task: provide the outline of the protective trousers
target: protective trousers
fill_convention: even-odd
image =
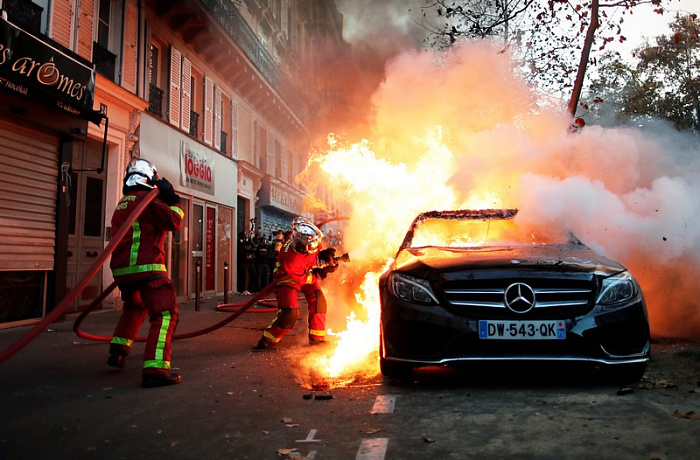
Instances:
[[[298,291],[292,287],[284,286],[280,286],[276,292],[276,299],[278,303],[278,311],[276,316],[272,323],[263,331],[263,336],[272,342],[277,343],[288,333],[292,330],[299,316],[298,301]],[[326,298],[317,283],[303,285],[301,290],[308,305],[309,313],[308,321],[309,331],[309,340],[314,341],[324,340],[326,334],[325,329],[325,323],[327,308]]]
[[[121,290],[124,301],[123,311],[114,332],[110,347],[110,353],[117,353],[128,356],[137,334],[147,314],[149,316],[150,326],[144,351],[143,373],[167,373],[170,368],[171,356],[171,340],[178,321],[178,311],[176,299],[176,293],[171,281],[165,277],[136,286],[126,286]]]

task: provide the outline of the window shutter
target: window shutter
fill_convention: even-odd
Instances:
[[[263,153],[266,154],[267,167],[265,168],[267,173],[272,175],[276,175],[276,162],[274,152],[274,140],[272,132],[268,131],[266,138],[267,139],[266,146],[266,151]]]
[[[221,89],[218,85],[214,87],[214,124],[213,135],[214,147],[217,151],[221,149],[222,108],[221,101]]]
[[[205,76],[204,79],[204,141],[207,145],[212,146],[213,130],[213,81],[209,78]]]
[[[232,114],[231,118],[232,122],[231,131],[231,154],[233,158],[238,158],[239,139],[239,130],[238,109],[238,105],[236,101],[232,101]]]
[[[179,126],[180,122],[181,79],[181,62],[182,56],[180,52],[172,46],[170,49],[170,77],[169,100],[169,122],[175,126]]]
[[[77,54],[86,59],[92,62],[93,32],[94,10],[94,2],[84,2],[80,4],[79,11],[79,20],[77,24]]]
[[[52,2],[51,13],[51,17],[50,34],[51,38],[67,48],[72,49],[73,26],[74,20],[74,9],[72,0],[56,0]]]
[[[137,72],[137,63],[138,57],[137,53],[138,41],[138,7],[135,0],[127,0],[126,5],[126,10],[124,32],[124,43],[122,77],[122,86],[134,94],[136,92]]]
[[[181,86],[182,90],[181,103],[181,129],[189,133],[191,120],[190,121],[191,105],[191,71],[192,67],[190,59],[183,57],[182,62],[182,75]]]

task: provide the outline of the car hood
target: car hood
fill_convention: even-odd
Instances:
[[[434,247],[412,248],[401,250],[396,256],[395,269],[407,272],[421,273],[430,272],[450,272],[474,269],[504,268],[521,270],[526,269],[547,271],[596,273],[602,275],[611,275],[626,270],[623,266],[601,255],[584,245],[578,244],[554,244],[550,245],[497,246],[468,248],[452,248]]]

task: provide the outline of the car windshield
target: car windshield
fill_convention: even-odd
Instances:
[[[549,229],[534,229],[529,226],[520,226],[514,218],[433,218],[429,217],[422,219],[417,219],[414,223],[412,238],[407,241],[409,247],[467,247],[471,248],[478,247],[524,245],[569,244],[575,241],[572,236],[563,232],[553,232]]]

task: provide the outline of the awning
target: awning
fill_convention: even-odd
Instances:
[[[94,65],[89,66],[82,62],[81,58],[46,42],[0,17],[0,89],[31,99],[45,106],[52,106],[79,118],[85,119],[99,125],[104,115],[98,111],[93,110],[95,79]]]

